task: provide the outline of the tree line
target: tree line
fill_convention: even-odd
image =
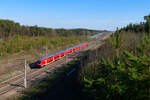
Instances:
[[[140,32],[150,33],[150,14],[146,16],[144,16],[144,20],[147,22],[141,22],[138,24],[133,24],[131,23],[125,27],[120,30],[123,31],[127,31],[125,32],[129,31],[141,33]]]
[[[33,26],[29,26],[21,25],[20,24],[15,22],[11,20],[2,20],[1,18],[0,23],[0,38],[4,38],[11,37],[15,35],[19,35],[24,36],[24,35],[36,37],[37,36],[47,36],[51,37],[58,36],[72,36],[77,35],[75,36],[80,35],[91,35],[96,34],[100,31],[93,30],[83,29],[61,29],[63,28],[59,29],[55,29],[42,27],[38,27],[37,25]]]

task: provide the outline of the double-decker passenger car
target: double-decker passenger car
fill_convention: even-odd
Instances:
[[[63,57],[68,54],[70,54],[80,49],[81,48],[82,48],[88,45],[88,43],[84,43],[79,45],[78,45],[74,47],[70,48],[67,49],[56,53],[45,57],[40,58],[37,62],[37,65],[41,67],[42,67],[48,64],[61,58],[62,57]]]

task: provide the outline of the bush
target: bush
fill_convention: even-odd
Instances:
[[[45,48],[45,46],[49,47],[49,48],[53,47],[57,48],[60,46],[62,46],[70,44],[77,44],[81,41],[88,40],[84,37],[57,37],[51,38],[44,36],[36,37],[22,36],[16,35],[18,36],[14,36],[10,38],[5,39],[5,40],[0,42],[0,47],[1,45],[0,52],[2,57],[2,54],[8,54],[17,53],[24,50],[24,51],[28,51],[32,49],[39,49],[37,50],[41,49],[41,50]],[[51,48],[53,49],[55,48]]]
[[[123,40],[122,46],[115,48],[113,46],[117,47],[115,46],[120,42],[115,42],[116,44],[108,47],[108,43],[110,46],[110,42],[106,41],[105,45],[100,48],[100,49],[96,50],[91,54],[89,55],[93,55],[92,59],[88,58],[88,63],[83,66],[82,70],[79,77],[81,80],[80,82],[83,87],[82,86],[83,99],[88,100],[101,100],[99,99],[106,100],[147,100],[149,96],[150,81],[149,76],[150,78],[150,64],[149,66],[150,58],[150,53],[149,55],[150,49],[150,36],[146,34],[141,34],[127,33],[126,31],[124,38],[124,42]],[[113,37],[118,38],[114,35],[111,40],[112,40],[114,44],[115,38]],[[119,49],[119,52],[117,54],[115,49]]]

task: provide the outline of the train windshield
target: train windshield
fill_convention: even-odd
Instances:
[[[40,64],[41,62],[42,61],[37,61],[37,64]]]

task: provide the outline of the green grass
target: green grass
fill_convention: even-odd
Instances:
[[[54,37],[52,38],[43,36],[37,37],[21,36],[17,36],[19,35],[9,38],[5,39],[5,40],[0,42],[0,56],[5,56],[9,54],[20,53],[18,52],[25,51],[29,51],[33,49],[41,50],[41,51],[46,49],[44,48],[53,49],[51,50],[59,49],[61,48],[62,50],[65,49],[66,45],[71,44],[73,44],[69,46],[73,46],[72,45],[80,43],[82,41],[84,41],[89,40],[87,38],[82,36],[80,37],[62,37],[64,36]]]

